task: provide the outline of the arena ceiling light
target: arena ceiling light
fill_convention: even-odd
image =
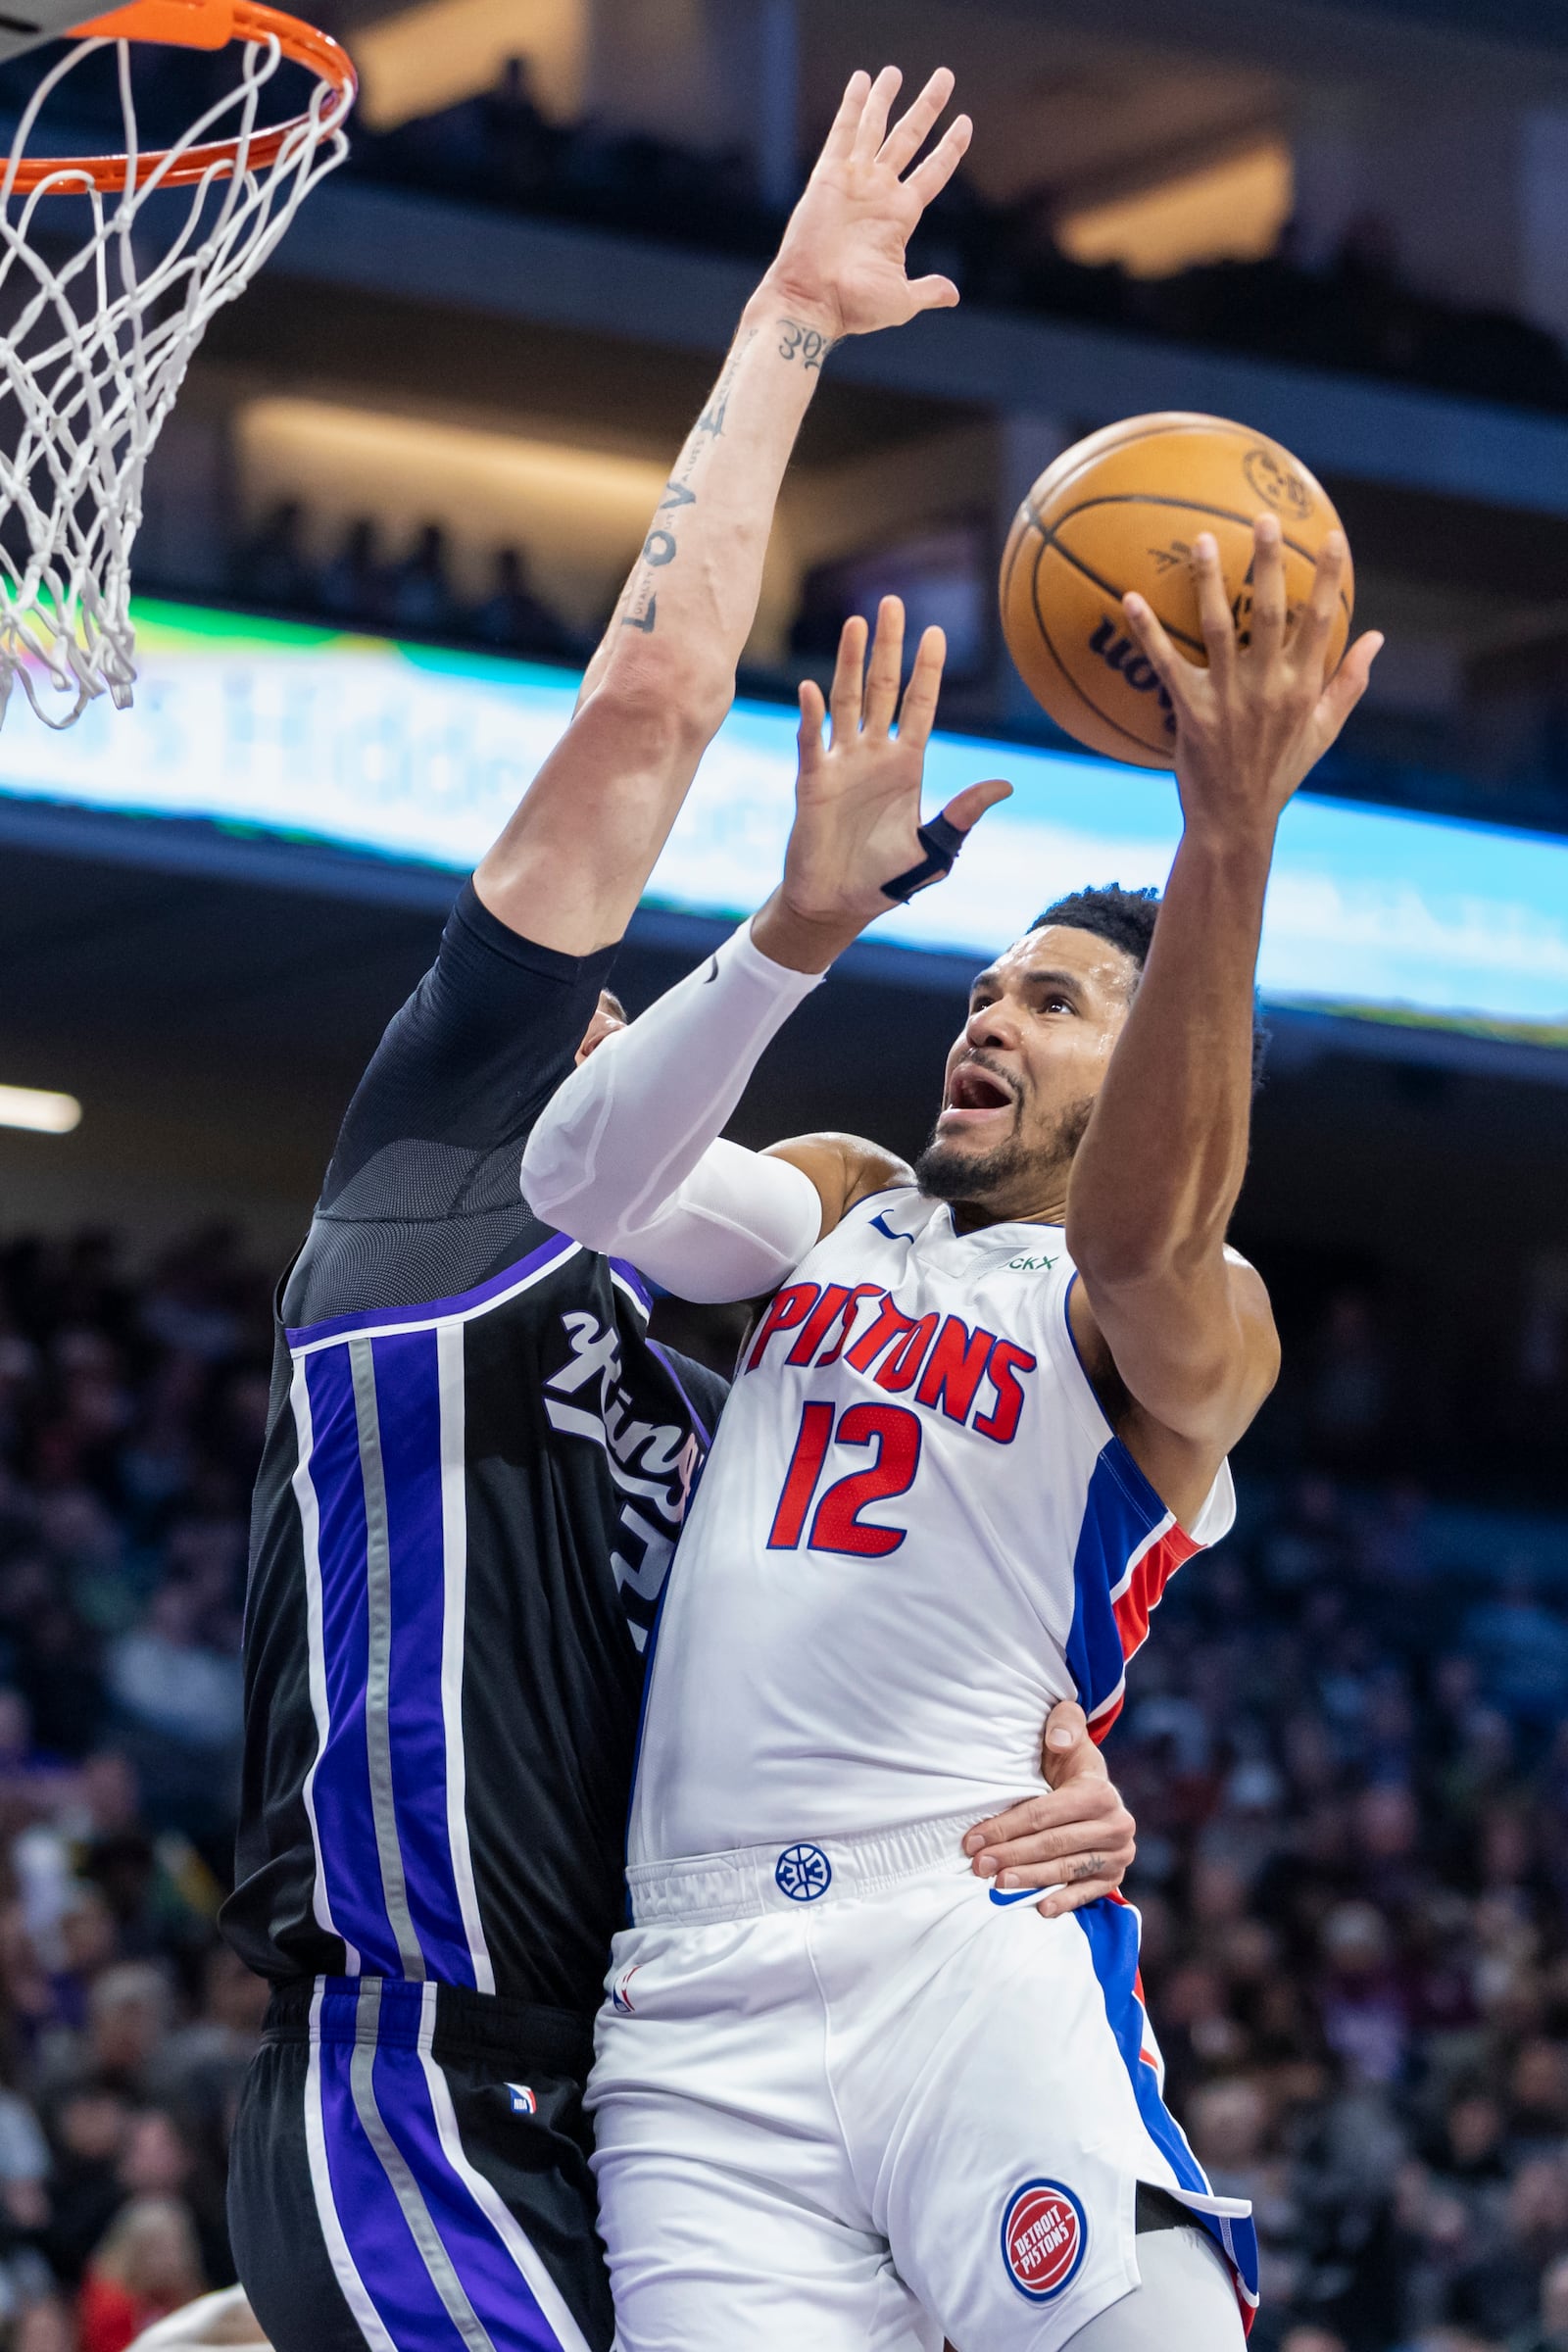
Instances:
[[[1058,242],[1071,259],[1087,265],[1121,264],[1134,277],[1157,277],[1222,259],[1254,260],[1274,252],[1295,203],[1294,157],[1286,141],[1271,137],[1176,174],[1158,183],[1068,211],[1055,224]]]
[[[80,1123],[82,1112],[80,1102],[72,1095],[24,1087],[0,1085],[0,1126],[46,1134],[63,1135],[73,1132]]]

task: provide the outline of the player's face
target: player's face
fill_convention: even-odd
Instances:
[[[1064,1206],[1065,1179],[1128,1010],[1139,972],[1131,956],[1089,932],[1059,924],[1031,932],[1005,952],[972,985],[969,1016],[948,1058],[942,1111],[915,1171],[923,1189],[993,1219],[1051,1216]]]
[[[594,1015],[575,1054],[573,1066],[580,1066],[609,1036],[627,1025],[627,1015],[617,997],[608,990],[601,992]]]

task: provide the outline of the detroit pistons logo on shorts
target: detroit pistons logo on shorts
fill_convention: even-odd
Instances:
[[[1031,2302],[1046,2303],[1062,2292],[1078,2273],[1087,2247],[1087,2225],[1080,2200],[1061,2183],[1047,2179],[1025,2182],[1010,2196],[1004,2214],[1001,2236],[1003,2255],[1013,2285]]]
[[[827,1855],[815,1844],[797,1843],[783,1850],[778,1858],[774,1875],[779,1889],[794,1902],[810,1902],[825,1893],[831,1882],[832,1870]]]

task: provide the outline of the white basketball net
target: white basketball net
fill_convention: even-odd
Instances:
[[[213,313],[239,295],[273,249],[309,191],[345,158],[348,98],[322,80],[273,160],[258,159],[262,96],[282,59],[275,37],[239,44],[240,80],[176,141],[156,172],[138,172],[130,41],[79,40],[42,80],[20,123],[0,183],[0,720],[18,676],[37,715],[54,728],[69,726],[106,689],[119,709],[132,702],[134,638],[128,612],[130,554],[141,518],[144,466]],[[86,54],[116,46],[127,170],[123,191],[100,191],[80,171],[52,172],[32,194],[17,192],[17,174],[47,99]],[[217,162],[188,187],[170,187],[170,174],[190,151],[218,139],[236,142],[232,167]],[[47,258],[33,239],[79,227],[86,216],[87,232],[68,255]]]

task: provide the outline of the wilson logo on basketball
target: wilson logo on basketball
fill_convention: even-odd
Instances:
[[[1089,648],[1136,694],[1155,694],[1167,730],[1173,733],[1175,728],[1174,711],[1169,695],[1147,659],[1138,653],[1132,640],[1118,630],[1116,622],[1106,617],[1102,619],[1089,641]]]
[[[1087,2228],[1081,2204],[1071,2191],[1054,2180],[1034,2180],[1016,2190],[1005,2207],[1002,2231],[1002,2248],[1011,2281],[1028,2300],[1048,2302],[1063,2291],[1077,2273],[1086,2248]]]

